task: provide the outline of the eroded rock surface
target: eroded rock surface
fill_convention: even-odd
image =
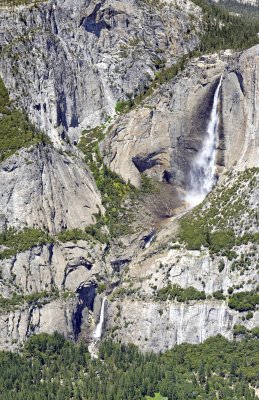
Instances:
[[[24,108],[38,127],[44,130],[56,142],[68,135],[72,142],[77,141],[82,128],[97,126],[114,112],[115,105],[118,100],[142,91],[154,76],[155,71],[160,66],[197,46],[201,12],[191,1],[168,1],[154,5],[142,0],[135,1],[63,0],[52,0],[33,7],[19,7],[14,11],[2,10],[0,19],[1,45],[4,51],[0,63],[0,72],[12,96],[20,106]]]
[[[83,228],[95,222],[94,214],[102,210],[101,198],[94,181],[82,160],[74,154],[61,154],[50,145],[41,145],[28,149],[23,149],[0,164],[0,207],[1,211],[0,222],[2,227],[13,227],[17,229],[29,227],[44,229],[53,234],[63,229]]]
[[[111,329],[114,337],[127,343],[134,343],[140,348],[148,351],[153,350],[157,352],[163,351],[177,344],[186,342],[193,343],[200,343],[209,337],[221,334],[229,339],[233,339],[233,331],[234,325],[241,324],[251,329],[259,324],[259,311],[254,312],[252,318],[247,321],[244,317],[246,313],[241,313],[228,307],[227,300],[217,300],[212,297],[213,293],[220,291],[228,298],[228,289],[233,287],[240,291],[252,291],[257,285],[259,276],[256,258],[253,255],[249,268],[233,270],[231,261],[224,257],[216,257],[212,258],[207,250],[202,251],[187,251],[182,248],[168,250],[151,256],[145,255],[134,265],[129,265],[129,270],[124,279],[123,289],[116,295],[116,290],[108,305],[106,324],[106,329]],[[191,300],[183,303],[171,300],[161,301],[157,295],[158,291],[168,285],[178,285],[182,288],[193,287],[200,291],[204,291],[207,295],[207,300]],[[240,246],[237,252],[247,254],[255,254],[258,248],[251,244],[246,246]],[[223,271],[218,267],[223,263]]]
[[[1,328],[0,345],[3,348],[13,349],[20,345],[33,334],[43,332],[51,333],[57,330],[69,338],[76,340],[81,331],[81,325],[85,324],[89,332],[94,326],[94,320],[92,314],[97,288],[104,266],[101,260],[103,254],[104,246],[97,243],[79,241],[75,244],[71,242],[36,246],[29,250],[7,259],[0,260],[1,280],[0,291],[3,298],[13,299],[15,295],[21,296],[14,305],[9,304],[1,310],[0,324]]]

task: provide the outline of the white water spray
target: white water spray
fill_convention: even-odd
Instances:
[[[100,319],[95,329],[93,336],[94,339],[100,339],[102,335],[102,331],[104,319],[104,312],[106,299],[104,296],[102,303],[100,315]]]
[[[209,122],[203,144],[201,149],[193,161],[190,173],[190,189],[187,194],[186,199],[187,204],[191,208],[201,203],[216,183],[215,172],[216,174],[216,167],[215,163],[216,159],[216,149],[218,140],[218,136],[217,134],[219,121],[218,110],[219,93],[222,82],[222,75],[214,95],[213,104]]]

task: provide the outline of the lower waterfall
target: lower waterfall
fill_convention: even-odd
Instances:
[[[216,150],[218,138],[217,134],[219,121],[218,109],[219,95],[222,82],[222,75],[215,92],[213,102],[213,106],[211,111],[210,118],[206,131],[202,147],[193,161],[190,172],[189,181],[189,188],[185,199],[190,209],[202,202],[206,196],[211,190],[216,182],[215,172],[216,174]]]
[[[102,303],[100,315],[100,319],[95,329],[93,336],[94,339],[100,339],[102,335],[102,331],[104,319],[104,315],[105,303],[106,299],[104,296]]]

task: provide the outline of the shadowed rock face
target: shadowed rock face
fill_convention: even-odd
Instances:
[[[99,39],[102,30],[105,29],[109,30],[111,29],[111,25],[107,24],[104,13],[99,15],[98,14],[102,6],[101,2],[95,6],[95,7],[92,13],[86,17],[82,19],[81,24],[80,24],[87,32],[92,33],[98,37]],[[113,11],[113,13],[109,13],[109,17],[113,17],[113,19],[116,15],[116,12],[112,10],[109,11]]]
[[[78,288],[77,290],[78,302],[73,314],[73,324],[74,338],[77,339],[81,331],[83,320],[84,319],[82,318],[87,319],[87,310],[89,310],[93,311],[94,302],[95,298],[95,294],[96,284],[89,282],[85,282],[87,283],[82,283]]]
[[[141,92],[154,76],[158,66],[174,59],[194,48],[198,41],[200,9],[190,2],[177,1],[178,8],[169,0],[161,7],[151,6],[146,1],[76,0],[50,0],[39,5],[35,8],[17,7],[14,13],[1,10],[0,27],[1,36],[0,43],[4,51],[0,61],[0,72],[13,97],[29,114],[38,127],[45,130],[54,141],[59,141],[68,135],[72,142],[77,141],[82,128],[97,126],[114,112],[116,102],[120,99]]]

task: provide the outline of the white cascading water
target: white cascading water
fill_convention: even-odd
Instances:
[[[201,203],[209,192],[210,192],[216,182],[216,150],[218,139],[217,131],[219,122],[218,109],[219,94],[222,82],[222,75],[214,95],[213,105],[208,126],[202,147],[200,151],[193,161],[190,173],[189,189],[185,199],[190,209]]]
[[[102,303],[100,315],[100,319],[96,327],[93,335],[94,339],[100,339],[102,335],[102,331],[104,319],[104,315],[105,305],[106,298],[104,296]]]

